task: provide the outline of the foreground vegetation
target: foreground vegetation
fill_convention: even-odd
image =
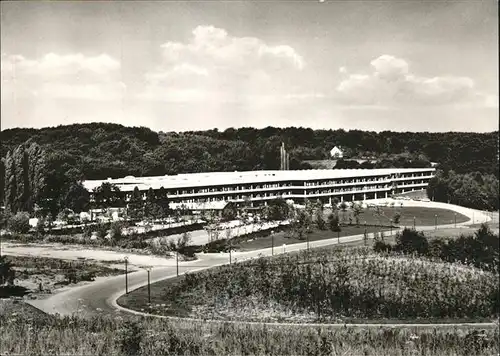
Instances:
[[[390,328],[331,328],[253,325],[219,324],[195,322],[169,321],[162,319],[128,317],[122,318],[95,317],[88,319],[72,317],[61,318],[44,316],[26,306],[15,308],[11,305],[3,308],[0,301],[0,354],[45,355],[114,355],[118,356],[139,355],[322,355],[366,355],[479,356],[495,355],[499,352],[498,327],[474,330],[461,328],[450,329]]]

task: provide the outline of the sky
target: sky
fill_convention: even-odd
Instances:
[[[114,1],[1,2],[1,128],[42,127],[91,122],[111,122],[131,126],[145,126],[157,131],[183,131],[235,127],[293,126],[320,129],[419,131],[468,131],[481,132],[498,130],[499,101],[498,42],[498,5],[496,0],[442,1],[403,0],[399,1],[341,1],[325,0],[255,1]]]

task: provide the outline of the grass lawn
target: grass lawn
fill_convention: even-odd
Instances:
[[[276,248],[280,247],[284,244],[289,245],[297,243],[303,243],[308,241],[314,241],[334,238],[348,236],[363,234],[365,230],[364,226],[357,227],[355,226],[344,226],[339,233],[328,230],[320,230],[316,229],[302,239],[299,239],[295,237],[289,237],[289,233],[285,231],[281,231],[273,234],[273,236],[269,236],[256,238],[252,238],[245,240],[233,239],[233,247],[240,251],[245,251],[254,250],[273,247],[273,243]],[[367,233],[371,233],[381,231],[388,231],[391,229],[387,227],[366,226]]]
[[[385,231],[388,236],[390,229],[390,220],[398,211],[401,215],[399,226],[413,227],[414,217],[417,226],[431,226],[435,224],[435,215],[437,215],[437,221],[438,225],[445,224],[454,224],[455,220],[455,214],[453,211],[441,209],[420,207],[402,207],[398,206],[393,208],[389,207],[381,207],[379,210],[381,216],[377,216],[376,210],[372,208],[364,209],[360,216],[360,227],[355,226],[355,220],[352,216],[352,211],[339,212],[339,218],[343,221],[347,223],[350,215],[353,219],[353,225],[348,225],[342,226],[342,230],[339,235],[340,237],[363,234],[365,230],[365,221],[367,233]],[[291,236],[287,231],[276,232],[273,236],[240,239],[236,238],[232,240],[234,248],[241,251],[245,251],[272,247],[274,242],[274,247],[279,247],[285,244],[289,245],[293,244],[306,242],[308,238],[300,239]],[[327,230],[323,231],[316,229],[308,235],[309,241],[313,241],[334,238],[338,237],[338,233]],[[457,223],[464,222],[469,219],[465,216],[457,213],[456,218]],[[325,211],[325,216],[329,215],[330,211]],[[353,243],[357,245],[364,242]]]
[[[404,207],[404,201],[402,201],[403,207],[397,204],[393,207],[379,207],[380,216],[377,216],[376,209],[373,208],[363,209],[359,219],[361,224],[374,225],[390,225],[390,219],[392,219],[396,213],[401,214],[399,226],[406,226],[411,227],[414,223],[418,226],[433,226],[436,222],[436,214],[437,216],[437,224],[439,225],[455,223],[455,211],[436,208],[418,207]],[[350,216],[354,222],[354,218],[350,209],[345,212],[339,210],[339,218],[347,222]],[[466,216],[456,213],[456,223],[465,222],[469,220]],[[327,211],[328,215],[331,212]]]

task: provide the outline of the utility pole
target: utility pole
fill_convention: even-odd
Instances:
[[[457,214],[455,213],[454,213],[454,227],[456,228],[457,221],[456,223]]]
[[[128,258],[126,255],[124,259],[125,265],[125,284],[126,294],[128,294]]]
[[[435,229],[437,229],[437,214],[435,214]]]

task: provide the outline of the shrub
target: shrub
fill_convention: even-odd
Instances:
[[[396,245],[394,248],[395,251],[402,252],[408,254],[416,253],[420,255],[427,255],[429,250],[429,245],[427,239],[422,232],[406,228],[402,232],[398,232],[396,236]]]
[[[130,355],[130,356],[139,354],[142,339],[143,331],[141,328],[139,323],[132,321],[126,321],[123,328],[120,333],[119,338],[119,342],[121,351],[126,355]]]
[[[341,231],[341,230],[339,222],[339,218],[337,214],[331,213],[328,217],[328,225],[329,229],[333,232],[337,232]]]
[[[18,212],[18,213],[12,216],[8,221],[8,227],[12,232],[21,233],[28,233],[30,229],[29,218],[30,218],[28,213],[26,212]]]
[[[391,244],[385,242],[380,240],[376,240],[374,243],[373,248],[374,252],[381,253],[389,252],[393,249],[392,248]]]
[[[103,239],[107,236],[108,232],[107,225],[105,224],[97,224],[96,227],[97,237],[101,239]]]
[[[1,256],[0,257],[0,285],[2,285],[6,283],[10,285],[13,284],[14,279],[15,277],[15,273],[12,267],[13,267],[11,261],[7,259],[5,255]]]
[[[113,222],[111,225],[110,233],[110,237],[115,240],[123,237],[123,224],[120,222]]]

